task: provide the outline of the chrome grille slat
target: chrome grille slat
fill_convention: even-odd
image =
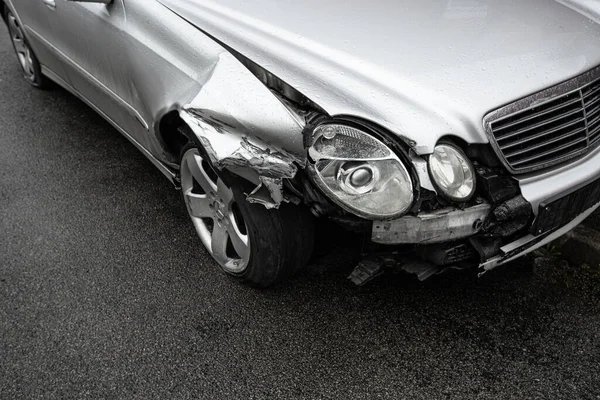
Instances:
[[[592,124],[594,121],[596,117],[597,119],[597,115],[600,111],[600,107],[597,108],[593,110],[586,110],[586,117],[589,122],[587,123]]]
[[[497,137],[497,141],[504,141],[523,134],[532,130],[540,128],[551,123],[556,122],[573,115],[580,114],[582,115],[580,118],[574,121],[570,121],[562,125],[568,126],[576,123],[584,121],[584,117],[583,117],[581,109],[577,109],[550,119],[525,128],[523,128],[505,136]]]
[[[596,124],[599,120],[600,122],[600,115],[595,115],[596,114],[597,114],[595,111],[594,115],[596,116],[594,118],[590,120],[588,118],[588,127],[589,125],[593,125]]]
[[[484,126],[494,149],[511,173],[525,173],[545,168],[585,154],[600,146],[600,66],[575,78],[517,101],[487,115],[484,119]]]
[[[508,158],[518,155],[526,153],[536,149],[537,148],[563,140],[575,135],[579,134],[583,134],[585,138],[585,129],[578,128],[578,129],[570,131],[565,134],[556,137],[550,140],[544,142],[542,145],[536,144],[523,149],[518,150],[513,152],[505,152],[505,156]]]
[[[586,104],[585,107],[588,108],[592,108],[598,106],[600,103],[600,95],[599,95],[592,100],[586,100]]]
[[[544,110],[537,113],[532,114],[521,119],[502,126],[496,130],[498,131],[503,130],[517,125],[544,115],[558,110],[562,108],[565,108],[576,103],[580,103],[581,100],[579,98],[575,98],[566,103],[555,106],[547,110]]]
[[[591,89],[587,89],[590,90],[584,94],[584,98],[586,98],[590,96],[595,94],[600,93],[600,86],[596,86],[595,88]],[[596,81],[595,83],[597,83]],[[589,88],[589,86],[587,87]]]
[[[592,130],[596,130],[599,125],[600,120],[596,119],[596,121],[592,121],[592,122],[588,124],[588,129],[590,130],[589,134],[591,135],[592,134]]]
[[[562,160],[568,160],[572,158],[576,157],[582,154],[582,150],[574,150],[576,151],[571,151],[565,154],[561,159]],[[547,166],[547,162],[543,161],[535,163],[531,163],[528,165],[531,165],[535,167],[535,169],[541,169]]]
[[[548,134],[551,134],[579,123],[585,122],[583,117],[573,121],[569,121],[559,126],[543,132],[536,134],[532,136],[529,136],[524,139],[516,140],[506,145],[502,146],[503,150],[519,145],[538,138]]]
[[[594,137],[600,133],[600,124],[598,124],[594,126],[590,126],[588,129],[588,135],[590,138],[590,139]]]
[[[544,152],[535,155],[527,158],[526,159],[515,162],[514,165],[518,165],[544,157],[560,151],[575,146],[573,145],[581,144],[581,142],[587,141],[587,137],[585,137],[578,140],[562,145],[555,149],[548,150]]]

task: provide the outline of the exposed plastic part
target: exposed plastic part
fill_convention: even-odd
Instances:
[[[537,249],[557,239],[568,232],[573,229],[598,208],[600,203],[597,203],[567,224],[558,229],[548,233],[537,236],[530,234],[523,237],[501,247],[499,255],[483,262],[479,265],[480,271],[479,276],[499,266],[516,259]]]
[[[421,187],[429,191],[437,193],[437,192],[431,180],[430,173],[429,175],[428,165],[426,161],[411,150],[409,154],[410,159],[418,176]]]
[[[495,170],[479,166],[481,167],[477,168],[478,179],[477,182],[481,194],[482,193],[490,203],[495,204],[505,201],[518,195],[519,193],[519,186],[517,181],[510,176],[504,175]]]
[[[419,280],[423,281],[434,275],[442,273],[450,269],[463,269],[471,265],[462,263],[461,262],[472,258],[472,251],[468,250],[464,244],[456,245],[436,245],[427,247],[432,255],[433,260],[427,260],[417,257],[412,253],[408,254],[404,254],[396,252],[373,254],[368,255],[362,260],[359,263],[348,277],[348,279],[358,286],[362,286],[382,275],[386,272],[390,272],[395,274],[402,271],[416,275]],[[462,253],[462,255],[457,257],[457,253]],[[441,261],[438,265],[434,261]]]
[[[384,273],[384,263],[380,260],[373,258],[366,258],[359,263],[354,269],[348,278],[351,281],[358,286],[362,286]]]
[[[496,207],[493,213],[497,221],[506,221],[516,219],[524,219],[526,223],[532,212],[531,210],[531,206],[522,196],[518,196],[510,199]]]
[[[283,194],[283,184],[281,178],[272,178],[265,176],[260,176],[261,183],[249,194],[247,196],[247,201],[251,203],[263,204],[267,209],[275,208],[285,200]]]
[[[401,264],[400,268],[408,273],[415,274],[419,281],[423,281],[436,274],[440,273],[444,268],[423,260],[418,259],[414,258],[416,259],[408,260]]]

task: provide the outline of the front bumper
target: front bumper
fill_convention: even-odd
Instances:
[[[582,158],[568,164],[557,167],[539,174],[521,177],[517,177],[521,191],[522,196],[531,204],[534,214],[537,215],[540,203],[552,199],[561,197],[578,187],[582,186],[600,177],[600,148]]]
[[[465,238],[478,233],[490,215],[491,205],[483,203],[463,210],[447,208],[428,213],[421,213],[416,216],[406,216],[390,221],[374,221],[372,229],[372,241],[381,244],[424,244],[445,242]]]
[[[520,199],[529,210],[527,214],[515,214],[510,223],[520,223],[520,228],[504,235],[497,230],[493,236],[487,228],[494,223],[499,207],[483,203],[462,210],[456,209],[447,209],[415,216],[407,216],[391,221],[374,221],[372,229],[372,241],[381,244],[419,244],[472,242],[479,242],[480,267],[488,270],[528,253],[554,240],[575,227],[600,206],[600,148],[585,157],[569,164],[557,167],[542,174],[521,177],[517,178],[521,193]],[[495,237],[494,250],[489,253],[480,251],[482,242],[486,246],[492,242]]]
[[[480,268],[487,271],[525,255],[553,241],[572,230],[590,215],[600,206],[600,202],[595,205],[584,212],[574,219],[569,223],[558,229],[545,235],[535,236],[531,234],[525,236],[500,248],[502,254],[485,261],[480,264]]]

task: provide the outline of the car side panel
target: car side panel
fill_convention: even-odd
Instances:
[[[52,45],[55,40],[54,36],[55,32],[54,27],[56,15],[55,10],[47,6],[40,0],[5,0],[8,6],[17,17],[25,28],[25,34],[30,45],[43,67],[49,69],[60,78],[67,81],[66,75],[61,59],[56,50]]]
[[[196,27],[154,0],[115,0],[114,4],[76,4],[87,12],[80,15],[66,13],[61,25],[61,35],[54,44],[60,49],[76,92],[158,161],[171,166],[176,165],[173,155],[166,150],[159,133],[159,124],[163,116],[172,111],[182,112],[187,106],[192,106],[195,114],[206,111],[214,121],[221,121],[237,135],[229,135],[225,153],[235,153],[242,142],[241,138],[250,135],[260,142],[265,154],[279,154],[288,150],[295,154],[304,153],[302,132],[303,122],[249,71],[225,49]],[[111,113],[111,103],[106,99],[87,94],[86,85],[90,91],[93,86],[109,89],[121,103],[127,105],[130,121],[137,116],[135,123],[122,123],[117,112]],[[56,0],[59,13],[66,0]]]
[[[190,107],[194,109],[193,116],[187,124],[203,123],[197,119],[209,120],[220,132],[229,131],[229,135],[219,135],[215,142],[195,131],[206,147],[220,147],[224,154],[233,155],[243,151],[244,138],[253,137],[263,150],[262,154],[253,154],[250,158],[263,159],[265,165],[269,165],[268,154],[281,154],[289,152],[302,165],[305,155],[302,131],[305,122],[278,99],[259,79],[228,51],[203,32],[200,27],[196,27],[154,0],[125,0],[128,25],[127,29],[131,42],[128,49],[132,83],[138,97],[132,100],[141,111],[153,124],[150,130],[157,134],[159,117],[176,109],[182,116],[182,110]],[[156,136],[149,141],[153,151],[161,151],[160,141]],[[213,162],[222,161],[216,156]]]
[[[123,37],[130,75],[128,100],[149,123],[148,135],[144,143],[157,158],[170,162],[159,137],[159,120],[167,113],[178,109],[192,100],[210,77],[219,59],[219,54],[226,52],[223,48],[196,28],[154,0],[124,0],[127,19],[127,35]]]
[[[57,0],[57,14],[62,20],[54,44],[61,49],[69,78],[77,92],[100,110],[115,124],[130,135],[139,144],[160,161],[173,164],[173,160],[165,150],[159,135],[158,127],[161,117],[193,99],[209,76],[224,49],[193,26],[154,0],[116,0],[110,5],[91,3],[74,3],[63,0]]]
[[[126,27],[125,9],[121,0],[116,0],[111,4],[71,2],[64,0],[56,0],[56,14],[60,21],[54,35],[54,45],[60,50],[70,82],[78,94],[94,105],[115,124],[124,130],[137,141],[142,143],[147,135],[147,122],[126,99],[130,96],[128,61],[125,49]]]

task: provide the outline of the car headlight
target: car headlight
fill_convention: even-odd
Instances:
[[[460,202],[469,200],[475,190],[475,172],[472,164],[461,150],[451,145],[445,144],[441,144],[436,146],[433,153],[429,158],[429,169],[431,177],[435,185],[442,195],[451,200]]]
[[[368,219],[384,219],[400,216],[410,208],[413,202],[413,185],[411,177],[404,164],[392,150],[382,142],[359,129],[349,126],[337,124],[323,124],[314,130],[314,141],[309,150],[309,155],[314,162],[309,169],[316,184],[335,202],[348,211]]]

